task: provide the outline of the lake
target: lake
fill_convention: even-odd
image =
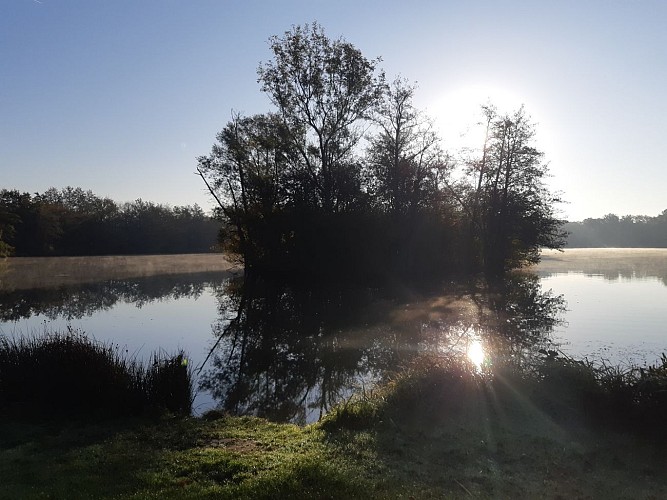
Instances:
[[[662,352],[667,352],[667,249],[568,249],[564,252],[544,251],[542,261],[535,271],[541,280],[542,286],[564,296],[567,303],[567,310],[564,316],[565,323],[554,328],[554,338],[561,343],[562,351],[577,357],[584,357],[617,365],[638,365],[655,363]]]
[[[492,290],[482,290],[472,284],[451,283],[426,290],[339,289],[311,290],[244,284],[240,271],[218,255],[25,259],[0,260],[0,335],[26,335],[74,328],[143,360],[159,348],[170,354],[181,348],[187,352],[200,389],[194,404],[195,414],[216,407],[232,413],[260,415],[277,421],[314,422],[333,405],[388,378],[424,355],[438,356],[464,352],[478,365],[506,357],[539,356],[539,349],[558,349],[569,355],[620,364],[654,363],[667,348],[667,250],[568,249],[564,252],[544,252],[542,263]]]

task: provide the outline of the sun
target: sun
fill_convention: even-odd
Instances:
[[[480,340],[475,339],[470,342],[467,349],[467,356],[469,360],[475,367],[478,372],[480,372],[484,363],[486,356],[484,348]]]
[[[445,148],[455,150],[465,147],[479,148],[484,137],[484,127],[478,125],[484,121],[481,109],[483,105],[490,104],[496,107],[499,113],[509,113],[519,108],[524,103],[517,95],[503,87],[484,84],[470,84],[447,90],[435,99],[428,111],[445,142]]]

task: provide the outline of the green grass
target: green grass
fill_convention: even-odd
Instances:
[[[316,427],[300,428],[295,426],[274,424],[255,418],[224,418],[211,421],[179,418],[147,422],[126,422],[100,427],[2,429],[3,434],[22,435],[0,449],[0,472],[3,482],[0,498],[95,498],[102,497],[137,498],[325,498],[333,492],[339,492],[350,499],[367,497],[371,483],[354,467],[354,463],[338,453],[333,445],[327,443],[324,432]]]
[[[611,372],[572,360],[555,358],[519,368],[495,366],[495,373],[478,373],[465,363],[426,358],[392,382],[335,408],[321,423],[303,427],[246,417],[229,417],[214,412],[202,418],[182,417],[145,418],[84,425],[4,422],[0,427],[0,498],[245,498],[249,499],[298,498],[667,498],[665,439],[644,415],[658,404],[648,394],[646,373]],[[651,384],[658,388],[663,366],[653,367]],[[613,418],[606,412],[621,404],[628,412]],[[640,432],[635,423],[644,422]]]

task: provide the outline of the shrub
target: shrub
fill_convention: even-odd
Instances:
[[[0,408],[5,408],[9,416],[36,417],[92,416],[111,417],[134,415],[167,410],[176,413],[190,413],[192,400],[192,378],[183,351],[173,356],[160,357],[157,353],[153,354],[151,363],[147,365],[124,357],[111,345],[101,343],[88,338],[82,333],[69,328],[67,333],[48,333],[41,336],[15,337],[0,336]]]

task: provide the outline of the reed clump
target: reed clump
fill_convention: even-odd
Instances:
[[[179,414],[190,414],[193,396],[192,370],[187,366],[187,359],[182,351],[170,356],[154,353],[148,363],[122,355],[117,347],[90,339],[83,333],[70,328],[64,333],[53,332],[40,335],[8,337],[0,335],[0,410],[5,416],[26,418],[91,417],[107,418],[141,415],[166,411]]]
[[[667,437],[664,423],[667,419],[667,356],[663,354],[660,362],[652,366],[623,368],[574,359],[550,350],[544,357],[524,358],[521,362],[491,363],[482,372],[461,358],[423,359],[404,371],[392,381],[368,394],[364,393],[336,407],[325,418],[322,424],[325,429],[356,429],[371,428],[380,423],[405,422],[419,414],[419,422],[430,419],[429,415],[446,420],[463,420],[468,424],[480,415],[493,420],[502,415],[504,422],[520,428],[535,420],[536,415],[567,426],[571,425],[586,428],[605,427],[647,435],[662,440]]]

